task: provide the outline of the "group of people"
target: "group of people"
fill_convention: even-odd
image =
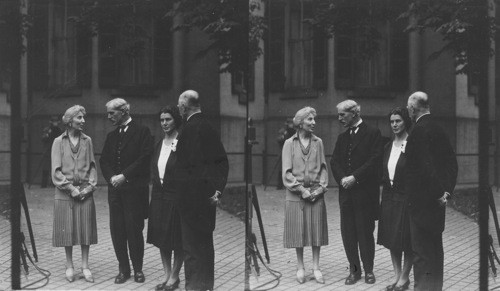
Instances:
[[[166,106],[157,114],[164,136],[154,144],[150,129],[131,117],[129,103],[120,97],[106,103],[107,117],[116,128],[107,135],[99,162],[103,177],[107,181],[111,237],[118,263],[118,273],[114,282],[119,285],[131,278],[131,259],[135,282],[145,283],[143,269],[144,245],[144,220],[148,218],[147,242],[159,248],[166,279],[156,290],[175,290],[180,284],[179,272],[184,263],[186,290],[212,290],[214,285],[214,256],[213,233],[215,226],[216,207],[226,184],[229,167],[226,153],[216,130],[209,125],[201,111],[199,93],[190,89],[180,94],[177,106]],[[445,206],[455,187],[457,174],[456,156],[446,133],[434,120],[430,112],[428,96],[423,92],[415,92],[408,99],[407,108],[396,107],[389,112],[388,119],[393,135],[389,142],[382,137],[380,130],[367,124],[361,117],[359,104],[352,100],[341,101],[337,106],[339,123],[347,130],[338,136],[330,163],[332,174],[339,186],[340,222],[342,239],[349,264],[349,274],[345,280],[345,285],[352,285],[361,279],[363,269],[365,283],[374,285],[375,223],[378,219],[377,242],[390,250],[395,276],[393,283],[386,290],[407,290],[410,284],[409,273],[414,267],[414,290],[441,290],[443,283],[443,251],[442,236],[445,220]],[[298,111],[292,121],[296,131],[282,145],[282,179],[285,189],[284,247],[297,249],[297,281],[304,284],[306,275],[303,253],[306,246],[312,246],[312,274],[318,283],[325,284],[319,263],[321,246],[328,245],[327,210],[324,197],[328,184],[328,168],[322,139],[314,134],[316,109],[306,106]],[[70,282],[74,282],[75,274],[72,254],[73,246],[81,245],[83,277],[89,282],[94,281],[88,262],[90,245],[97,243],[96,211],[93,196],[97,183],[97,167],[91,138],[83,133],[86,113],[84,106],[76,105],[66,110],[62,119],[66,128],[53,142],[51,152],[51,176],[55,188],[53,247],[65,247],[66,259],[65,277]],[[151,201],[148,188],[151,181]]]
[[[166,278],[165,282],[156,286],[155,290],[174,290],[180,285],[179,272],[184,263],[186,290],[214,290],[214,256],[213,233],[216,221],[216,207],[226,184],[229,166],[226,153],[216,130],[210,126],[201,111],[199,93],[190,89],[180,95],[177,106],[167,106],[157,114],[165,137],[154,144],[150,129],[131,117],[129,103],[120,97],[106,103],[107,117],[116,129],[108,133],[99,162],[102,174],[107,182],[111,237],[118,263],[118,273],[114,282],[121,285],[131,277],[130,257],[136,283],[146,282],[143,270],[144,244],[143,232],[145,219],[149,218],[148,223],[147,242],[159,248]],[[65,247],[66,257],[65,277],[70,282],[74,282],[75,274],[72,253],[73,246],[80,245],[82,252],[82,273],[87,282],[94,281],[88,262],[90,245],[97,243],[96,211],[93,196],[97,182],[97,167],[91,138],[83,133],[86,112],[84,107],[76,105],[66,110],[62,120],[66,128],[64,132],[54,140],[51,152],[51,174],[55,189],[53,247]],[[151,202],[149,198],[149,185],[152,181]]]
[[[434,120],[430,112],[428,96],[423,92],[416,92],[409,96],[406,108],[396,107],[389,112],[388,119],[393,135],[393,139],[384,139],[378,129],[367,124],[361,117],[359,104],[352,100],[341,101],[337,106],[339,122],[346,130],[337,137],[330,164],[331,171],[339,187],[340,223],[342,240],[349,265],[349,274],[345,280],[345,285],[352,285],[361,279],[363,269],[365,283],[373,284],[377,281],[374,272],[375,242],[374,233],[376,219],[378,223],[377,243],[389,249],[395,274],[393,283],[385,287],[387,291],[407,290],[410,284],[409,275],[413,266],[415,290],[443,290],[443,252],[442,233],[444,229],[446,202],[451,198],[456,182],[458,167],[455,153],[446,132]],[[298,132],[284,142],[282,153],[282,179],[285,187],[284,248],[296,248],[297,260],[297,282],[305,283],[306,274],[303,257],[303,249],[307,246],[312,247],[312,273],[317,283],[324,284],[325,280],[319,266],[320,247],[328,244],[327,212],[324,197],[328,183],[328,170],[322,140],[314,134],[316,111],[309,106],[298,111],[292,121]],[[383,190],[380,196],[380,185]]]

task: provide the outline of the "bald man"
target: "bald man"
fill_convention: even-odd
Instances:
[[[216,221],[216,207],[226,184],[229,168],[227,156],[218,133],[206,120],[201,111],[199,94],[195,91],[189,90],[181,94],[178,101],[179,110],[185,121],[177,146],[176,178],[181,220],[182,242],[185,255],[184,266],[186,283],[185,290],[213,290],[214,282],[214,256],[213,233]]]
[[[410,116],[414,122],[414,126],[407,140],[406,151],[407,180],[406,186],[409,197],[410,228],[412,245],[415,255],[414,266],[415,290],[442,290],[443,282],[443,266],[444,256],[442,239],[445,223],[445,214],[447,201],[452,195],[456,182],[458,167],[455,153],[446,132],[434,121],[430,111],[428,96],[423,92],[415,92],[409,97],[407,107]]]

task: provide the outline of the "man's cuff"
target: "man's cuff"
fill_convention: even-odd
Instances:
[[[127,182],[129,182],[126,176],[124,175],[126,174],[121,173],[121,176],[122,174],[125,180],[125,182],[129,183]]]
[[[222,195],[221,191],[217,190],[216,189],[214,197],[215,195],[216,197],[217,198],[221,198],[222,196]]]

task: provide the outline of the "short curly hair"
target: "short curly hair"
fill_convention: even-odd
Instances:
[[[397,115],[401,116],[405,126],[405,130],[408,132],[412,126],[412,122],[407,109],[405,108],[400,107],[396,107],[392,109],[387,116],[388,116],[389,119],[389,121],[392,115]]]
[[[166,106],[162,108],[158,114],[159,119],[161,115],[161,114],[166,113],[170,114],[173,118],[175,124],[175,128],[178,129],[182,124],[182,118],[179,111],[178,107],[174,106]]]
[[[80,105],[74,105],[66,110],[62,118],[62,121],[65,126],[69,126],[69,125],[73,118],[81,112],[84,116],[86,115],[86,111],[84,107]]]
[[[314,108],[307,106],[303,108],[299,110],[298,110],[293,119],[293,123],[295,128],[299,128],[301,124],[302,124],[304,120],[309,114],[313,114],[314,118],[317,114],[316,111]]]

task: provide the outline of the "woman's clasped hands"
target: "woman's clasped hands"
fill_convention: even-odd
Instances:
[[[309,202],[314,202],[316,201],[318,197],[318,193],[315,191],[311,191],[311,189],[307,189],[306,187],[306,189],[301,195],[302,199]]]
[[[83,201],[90,196],[91,193],[86,186],[85,188],[78,186],[76,186],[76,188],[78,191],[79,192],[73,191],[71,194],[72,198],[77,201]]]

